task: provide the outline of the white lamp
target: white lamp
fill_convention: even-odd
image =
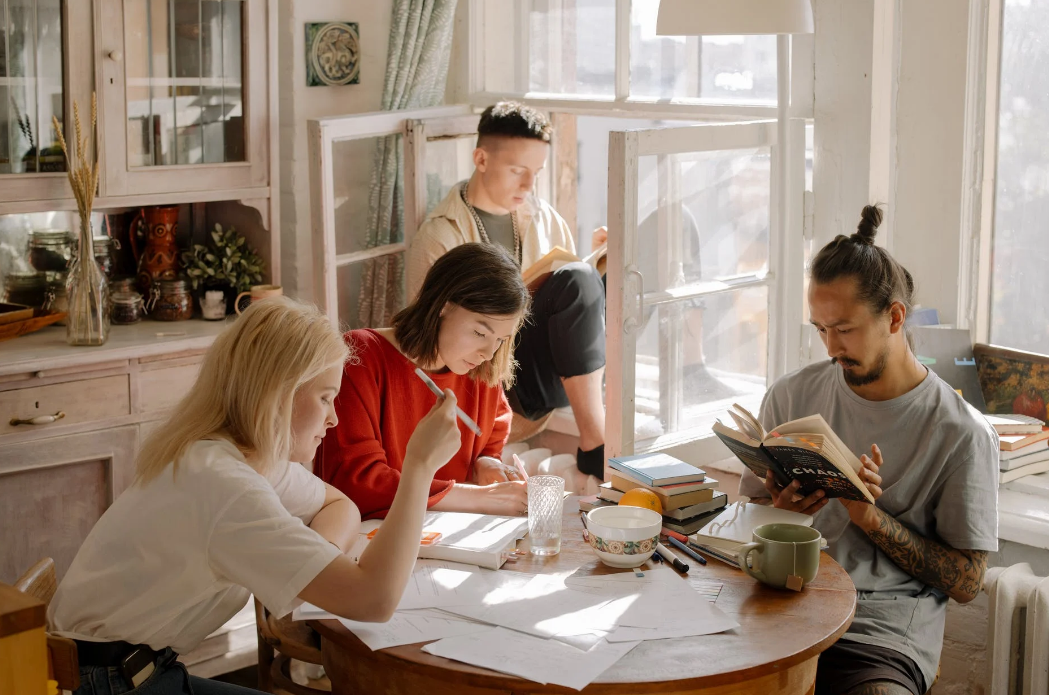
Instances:
[[[810,0],[660,0],[657,18],[656,34],[665,36],[698,35],[796,34],[810,34],[814,32],[814,22]]]

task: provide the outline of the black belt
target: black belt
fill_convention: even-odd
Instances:
[[[142,650],[150,655],[150,661],[155,661],[159,653],[144,645],[134,645],[123,641],[101,642],[74,640],[77,646],[79,665],[84,666],[107,667],[120,667],[125,659],[136,650]]]

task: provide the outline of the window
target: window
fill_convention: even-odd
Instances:
[[[999,91],[998,156],[996,183],[996,199],[992,242],[989,323],[989,342],[1019,349],[1045,353],[1049,344],[1049,237],[1049,61],[1049,4],[1035,0],[1005,0],[1003,7]]]

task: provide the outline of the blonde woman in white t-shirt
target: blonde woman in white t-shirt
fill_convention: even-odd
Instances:
[[[194,647],[243,607],[251,593],[279,617],[303,600],[350,619],[381,622],[390,619],[414,566],[431,479],[461,446],[452,391],[418,424],[407,446],[404,471],[388,518],[357,563],[343,554],[357,537],[361,517],[353,502],[294,461],[310,461],[327,430],[338,422],[334,406],[349,351],[341,335],[321,312],[281,297],[254,304],[215,341],[190,392],[145,444],[139,456],[136,481],[111,506],[92,529],[60,585],[47,613],[51,631],[77,640],[82,684],[75,695],[171,695],[237,695],[256,691],[189,676],[175,658]]]

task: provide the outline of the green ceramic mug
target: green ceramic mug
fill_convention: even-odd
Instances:
[[[753,542],[743,545],[738,552],[740,567],[754,578],[769,586],[799,590],[814,579],[818,570],[820,558],[821,533],[813,528],[796,524],[774,523],[757,527],[752,531]],[[760,558],[753,569],[748,562],[750,555],[756,552]]]

